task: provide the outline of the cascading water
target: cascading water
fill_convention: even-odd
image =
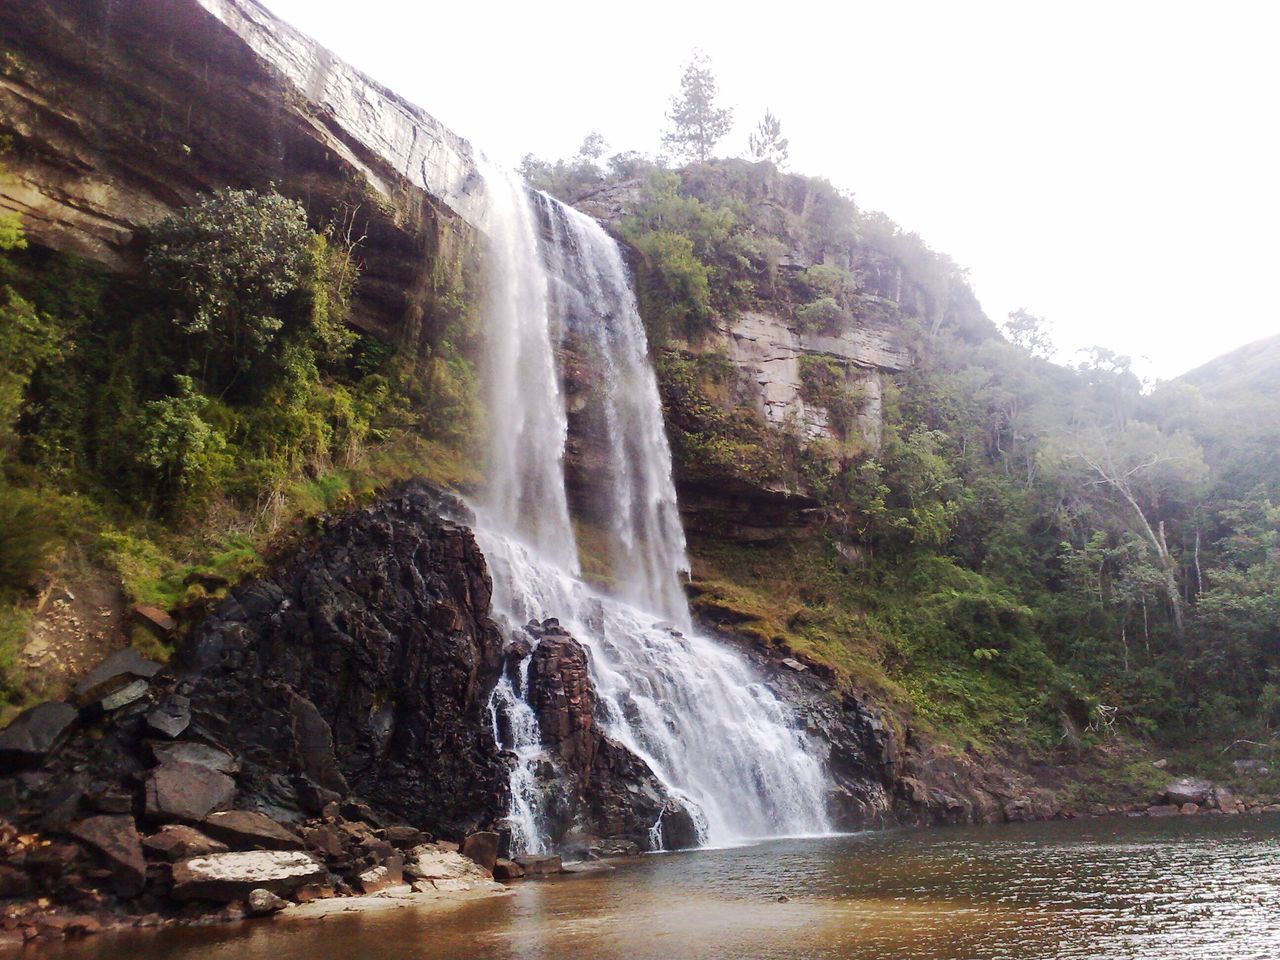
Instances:
[[[734,652],[693,632],[679,578],[688,569],[658,394],[643,330],[620,251],[595,221],[541,194],[534,197],[509,174],[486,171],[492,282],[487,330],[489,367],[486,372],[491,428],[488,492],[477,510],[476,534],[494,575],[494,611],[512,636],[529,620],[556,617],[587,649],[604,729],[645,761],[671,794],[690,811],[702,844],[722,844],[772,836],[826,832],[825,775],[791,713]],[[582,582],[563,478],[567,417],[555,359],[557,342],[569,327],[588,348],[599,369],[609,480],[604,490],[614,587],[607,597]],[[493,723],[500,744],[516,756],[511,782],[513,846],[531,853],[543,849],[536,767],[541,747],[536,718],[524,700],[528,681],[505,676],[493,696]],[[538,224],[546,224],[545,256],[538,245]]]

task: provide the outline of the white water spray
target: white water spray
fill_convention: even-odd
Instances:
[[[557,618],[587,649],[605,730],[646,761],[667,790],[690,811],[703,844],[725,844],[774,836],[827,832],[824,773],[795,717],[735,652],[693,632],[680,580],[687,563],[655,377],[648,361],[645,337],[619,249],[595,221],[541,194],[534,200],[511,175],[488,172],[491,291],[487,377],[491,436],[488,494],[477,512],[476,534],[494,579],[493,609],[510,635],[531,619]],[[605,597],[581,581],[564,485],[565,407],[555,362],[557,342],[567,328],[588,345],[600,375],[609,476],[605,497],[615,590]],[[513,846],[533,853],[543,847],[535,766],[540,752],[534,715],[509,677],[494,692],[493,717],[500,744],[517,756],[512,778]],[[537,246],[537,213],[546,227],[545,254]]]

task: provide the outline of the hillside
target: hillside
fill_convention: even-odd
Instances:
[[[1180,376],[1178,380],[1193,385],[1216,404],[1253,403],[1260,397],[1271,399],[1280,398],[1280,334],[1247,345],[1220,356]]]

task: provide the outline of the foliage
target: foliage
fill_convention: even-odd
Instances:
[[[847,313],[832,296],[822,296],[797,308],[796,313],[796,322],[799,329],[806,332],[831,332],[847,319]]]
[[[206,364],[215,364],[220,375],[233,377],[249,369],[254,360],[271,348],[284,326],[284,300],[299,289],[315,256],[303,206],[278,194],[223,189],[156,225],[146,259],[158,286],[172,293],[178,306],[172,322],[183,332],[202,339]]]

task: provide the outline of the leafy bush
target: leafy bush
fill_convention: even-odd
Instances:
[[[831,296],[823,296],[797,308],[796,313],[796,322],[799,329],[805,332],[832,332],[847,320],[848,316],[843,307]]]

